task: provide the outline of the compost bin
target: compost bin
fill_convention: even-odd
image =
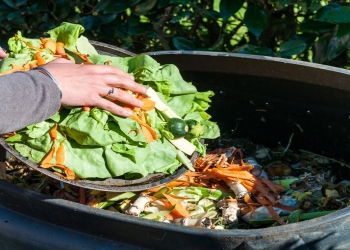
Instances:
[[[349,148],[350,104],[350,76],[347,70],[315,64],[284,59],[249,55],[207,52],[171,51],[148,53],[161,64],[172,63],[179,68],[184,79],[193,83],[200,91],[213,90],[215,94],[209,111],[213,121],[217,121],[222,132],[229,133],[238,138],[249,138],[253,141],[268,146],[279,143],[286,144],[291,133],[295,134],[291,148],[297,150],[301,148],[307,150],[346,162],[350,161]],[[0,180],[0,249],[163,249],[349,249],[348,232],[350,220],[350,208],[346,208],[325,216],[303,222],[270,228],[243,230],[215,230],[192,228],[138,218],[105,210],[97,209],[27,190]],[[123,56],[129,53],[114,47],[94,42],[94,46],[102,53]],[[345,168],[340,171],[349,171]],[[0,155],[4,157],[4,151]]]

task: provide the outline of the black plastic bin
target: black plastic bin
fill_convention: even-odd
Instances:
[[[300,148],[329,157],[349,161],[350,91],[350,78],[349,71],[332,67],[277,58],[225,53],[197,52],[185,52],[178,51],[150,53],[160,64],[171,63],[177,65],[186,81],[190,81],[201,91],[212,90],[216,93],[209,112],[220,125],[222,132],[234,132],[234,136],[240,138],[250,138],[253,142],[267,146],[274,146],[279,142],[286,145],[292,132],[295,134],[291,148],[296,150]],[[350,226],[350,207],[319,218],[288,225],[263,229],[237,230],[215,230],[191,228],[147,220],[108,211],[100,210],[26,190],[0,180],[0,249],[177,249],[350,249],[348,238]],[[98,50],[108,53],[115,53],[113,47],[95,43]]]

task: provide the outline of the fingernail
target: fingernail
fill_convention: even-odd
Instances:
[[[127,108],[125,111],[125,115],[128,116],[132,116],[133,112],[131,110],[127,110]]]
[[[135,79],[134,76],[130,75],[130,77],[133,81]]]
[[[138,105],[139,107],[143,107],[144,106],[144,102],[142,101],[138,101]]]

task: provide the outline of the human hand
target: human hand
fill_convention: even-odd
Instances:
[[[132,106],[139,107],[143,106],[144,103],[123,90],[130,90],[136,93],[145,94],[147,88],[133,81],[133,77],[127,73],[113,66],[107,65],[85,65],[75,64],[71,61],[60,58],[41,66],[51,73],[58,83],[62,91],[62,95],[61,104],[64,106],[93,106],[101,108],[120,116],[127,117],[132,115],[131,111],[120,106],[111,101],[117,101]],[[114,93],[108,94],[111,89],[114,89]],[[106,99],[107,93],[109,100]]]
[[[0,59],[3,58],[7,57],[7,55],[5,51],[0,47]]]

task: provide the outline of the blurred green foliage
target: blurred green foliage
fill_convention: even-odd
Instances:
[[[308,61],[340,67],[348,67],[350,61],[349,57],[350,39],[350,1],[288,0],[121,0],[117,1],[109,0],[88,0],[82,1],[54,0],[2,0],[0,4],[0,45],[6,47],[7,40],[20,29],[25,37],[36,37],[45,36],[44,32],[57,26],[63,22],[80,23],[85,27],[84,35],[90,39],[118,46],[136,53],[164,50],[187,50],[220,51],[273,56]]]

